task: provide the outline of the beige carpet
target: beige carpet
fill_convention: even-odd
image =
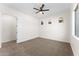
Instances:
[[[2,48],[0,50],[0,55],[5,56],[73,56],[72,50],[69,43],[65,43],[52,40],[40,38],[35,38],[37,39],[33,39],[22,43],[17,44],[15,41],[4,43]]]

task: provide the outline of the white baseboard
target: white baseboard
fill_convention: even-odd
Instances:
[[[14,40],[6,40],[1,42],[4,43],[9,42]]]
[[[58,41],[61,42],[69,43],[71,42],[60,40],[56,40],[52,38],[53,39],[45,37],[39,37],[42,38],[52,40]]]
[[[75,52],[71,44],[70,44],[74,57],[75,55],[76,57]]]
[[[15,43],[20,43],[30,40],[37,38],[39,37],[37,36],[34,37],[26,39],[28,40],[23,40],[18,42],[18,41]]]

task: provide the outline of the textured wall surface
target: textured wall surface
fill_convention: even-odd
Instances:
[[[40,22],[43,21],[44,23],[44,25],[40,25],[40,37],[46,38],[59,41],[65,42],[69,42],[70,36],[70,12],[69,11],[65,11],[63,12],[58,14],[54,14],[56,15],[45,19],[41,19]],[[63,22],[61,23],[59,23],[59,17],[63,17]],[[53,24],[48,24],[49,21],[53,22],[51,23]]]

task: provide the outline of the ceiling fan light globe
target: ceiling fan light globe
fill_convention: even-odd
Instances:
[[[42,12],[38,12],[41,14],[42,14]]]

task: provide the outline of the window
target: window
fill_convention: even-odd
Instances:
[[[75,36],[79,37],[79,5],[78,3],[75,9]]]

